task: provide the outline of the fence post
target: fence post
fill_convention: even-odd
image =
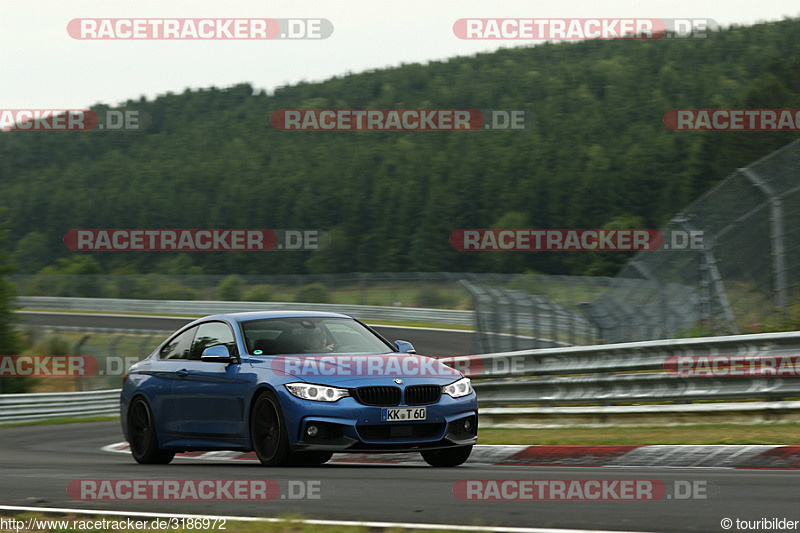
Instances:
[[[738,333],[738,329],[735,323],[734,316],[727,297],[713,250],[716,245],[716,235],[710,236],[703,235],[703,249],[699,251],[698,262],[698,267],[700,274],[699,282],[701,302],[701,319],[707,318],[714,322],[713,306],[712,301],[715,295],[730,329],[734,333]],[[680,214],[671,219],[688,232],[697,231],[686,216]]]
[[[787,294],[786,265],[783,218],[783,209],[781,196],[777,193],[750,168],[740,168],[739,171],[757,188],[768,198],[770,211],[772,260],[773,274],[773,290],[775,294],[775,303],[780,309],[785,309],[788,301]]]

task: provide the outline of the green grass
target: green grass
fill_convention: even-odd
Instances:
[[[472,325],[446,324],[411,321],[391,321],[383,320],[379,323],[369,322],[369,326],[394,326],[412,328],[431,328],[446,329],[466,331],[474,331],[474,326]]]
[[[396,304],[406,307],[419,307],[425,296],[435,296],[438,302],[430,307],[462,309],[470,309],[472,305],[472,298],[458,283],[445,281],[428,282],[399,280],[395,282],[372,282],[362,285],[356,282],[326,287],[330,304],[394,306]],[[242,298],[255,286],[265,285],[269,287],[269,302],[294,302],[297,294],[302,286],[288,284],[266,284],[256,283],[243,285]],[[199,289],[190,282],[173,282],[162,280],[162,287],[181,288],[188,288],[196,291],[194,300],[217,300],[217,286],[211,287],[204,285]],[[41,294],[42,288],[29,287],[23,282],[17,286],[17,294],[26,296]],[[101,297],[114,297],[113,293],[103,292]],[[153,292],[158,293],[156,286],[152,286]],[[314,283],[313,278],[306,283]]]
[[[582,428],[505,429],[479,429],[479,444],[537,445],[666,445],[689,444],[697,445],[718,444],[760,444],[767,445],[790,444],[800,444],[800,424],[796,423],[776,424],[705,424],[665,427],[657,426]]]
[[[691,444],[695,445],[716,444],[744,444],[783,445],[800,444],[800,423],[774,423],[770,424],[704,424],[663,427],[659,426],[636,426],[620,428],[614,427],[586,428],[480,429],[478,443],[483,445],[664,445]],[[90,418],[71,418],[4,425],[3,427],[34,425],[49,425],[67,423],[101,422],[118,420],[118,417],[94,417]]]
[[[303,518],[298,515],[290,515],[262,521],[246,522],[226,520],[224,524],[224,529],[219,529],[222,524],[218,523],[216,528],[173,529],[171,526],[166,530],[148,526],[140,531],[224,531],[228,533],[260,533],[264,531],[283,533],[365,533],[379,531],[389,533],[399,533],[403,531],[429,531],[431,530],[408,528],[379,528],[360,526],[354,526],[302,523]],[[66,520],[77,526],[76,522],[100,521],[124,523],[128,520],[124,514],[94,516],[81,514],[45,513],[35,513],[27,512],[14,515],[5,512],[0,514],[0,518],[7,520],[11,518],[24,522],[32,518],[43,520]],[[111,531],[114,529],[85,529],[78,527],[48,529],[55,532],[100,532]],[[143,521],[151,524],[152,520],[139,517],[130,517],[133,522]],[[456,528],[454,529],[437,529],[436,532],[455,532],[464,530]],[[19,531],[32,531],[23,528]],[[125,528],[118,531],[126,531]]]

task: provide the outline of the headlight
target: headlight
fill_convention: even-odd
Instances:
[[[348,397],[350,392],[346,389],[318,385],[303,383],[291,383],[285,385],[288,391],[294,396],[301,399],[328,402],[334,402],[344,397]]]
[[[468,395],[473,392],[470,379],[465,377],[451,384],[442,387],[442,392],[454,398],[462,397]]]

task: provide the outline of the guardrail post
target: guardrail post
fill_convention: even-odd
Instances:
[[[146,350],[146,348],[150,341],[154,336],[155,335],[146,335],[144,339],[136,350],[143,355],[139,357],[141,358],[150,354],[146,354],[142,353]]]
[[[366,282],[364,273],[358,273],[357,276],[358,281],[359,297],[359,301],[360,305],[366,305],[367,301],[366,288]]]
[[[574,309],[567,309],[569,321],[568,322],[568,329],[569,345],[576,345],[576,313]],[[572,287],[570,284],[570,291]]]
[[[519,350],[518,338],[517,319],[518,314],[517,311],[517,299],[508,290],[500,289],[508,302],[509,308],[509,316],[511,339],[511,350],[515,351]]]
[[[76,343],[72,351],[73,355],[83,355],[80,353],[83,349],[84,344],[88,341],[91,336],[92,335],[86,334]],[[76,380],[78,387],[81,391],[85,390],[84,384],[85,384],[84,380],[80,379],[81,378],[76,378]]]

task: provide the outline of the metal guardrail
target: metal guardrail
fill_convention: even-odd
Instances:
[[[544,348],[555,346],[562,340],[570,344],[591,344],[597,337],[595,327],[578,311],[552,301],[545,296],[521,290],[511,290],[500,287],[484,286],[461,279],[460,285],[472,295],[476,316],[476,326],[477,338],[481,350],[488,352]],[[562,279],[572,279],[561,276],[542,276],[545,280],[556,279],[563,284]],[[548,337],[547,342],[541,337]]]
[[[175,332],[177,328],[151,329],[121,328],[114,328],[92,327],[81,326],[35,325],[20,324],[16,326],[23,329],[28,328],[40,328],[55,332],[91,334],[118,334],[141,335],[161,335],[165,338],[170,334]]]
[[[758,398],[777,400],[789,397],[800,397],[800,380],[779,378],[677,377],[664,373],[615,376],[562,377],[537,380],[486,382],[476,384],[481,403],[486,405],[575,404],[609,404],[625,402],[662,402],[673,401],[686,402],[702,400],[748,400]]]
[[[474,312],[466,310],[452,310],[382,306],[281,302],[198,301],[114,299],[58,297],[17,297],[17,304],[23,308],[34,309],[82,311],[97,311],[113,313],[138,313],[176,315],[203,315],[248,311],[293,310],[306,310],[341,313],[353,316],[364,321],[386,321],[419,322],[454,325],[474,325]]]
[[[700,400],[707,402],[690,406],[693,412],[716,412],[723,404],[719,400],[749,400],[729,405],[752,406],[751,400],[768,399],[773,406],[772,410],[797,410],[797,402],[776,401],[800,397],[800,366],[795,358],[793,375],[715,377],[699,374],[681,376],[667,371],[665,364],[670,356],[725,355],[761,358],[800,354],[800,331],[746,335],[651,341],[597,346],[565,347],[448,358],[444,359],[474,378],[474,385],[484,410],[505,406],[504,415],[525,414],[527,408],[518,406],[541,406],[549,415],[589,409],[601,413],[613,406],[615,413],[636,413],[645,408],[668,408],[670,402],[685,404]],[[76,416],[114,415],[118,413],[118,390],[77,393],[0,395],[0,423],[19,422]],[[737,406],[728,410],[747,411]],[[644,406],[631,404],[663,404]]]
[[[636,420],[639,425],[651,425],[655,422],[666,423],[668,417],[677,417],[678,424],[692,417],[700,417],[697,422],[708,422],[708,415],[730,414],[739,419],[747,418],[752,422],[774,421],[793,413],[800,413],[800,401],[781,401],[777,402],[741,402],[664,405],[586,406],[515,407],[483,407],[479,410],[483,427],[540,427],[596,425],[614,420]],[[0,425],[66,418],[82,418],[119,415],[119,389],[87,392],[0,395]],[[530,423],[537,420],[541,423]]]
[[[0,424],[19,423],[64,418],[84,418],[96,416],[113,416],[119,414],[119,401],[120,389],[82,392],[60,393],[6,394],[0,395]]]
[[[717,355],[744,356],[755,359],[800,354],[800,331],[760,334],[653,341],[600,346],[556,348],[448,358],[451,364],[477,379],[474,384],[482,405],[567,405],[677,402],[762,399],[777,400],[800,396],[800,365],[793,363],[794,374],[782,375],[723,376],[698,372],[681,375],[668,372],[665,364],[670,356]]]
[[[687,404],[605,406],[509,407],[482,407],[479,411],[481,428],[546,428],[615,426],[620,428],[638,426],[655,426],[660,427],[699,424],[735,424],[800,423],[800,401],[737,401]]]

